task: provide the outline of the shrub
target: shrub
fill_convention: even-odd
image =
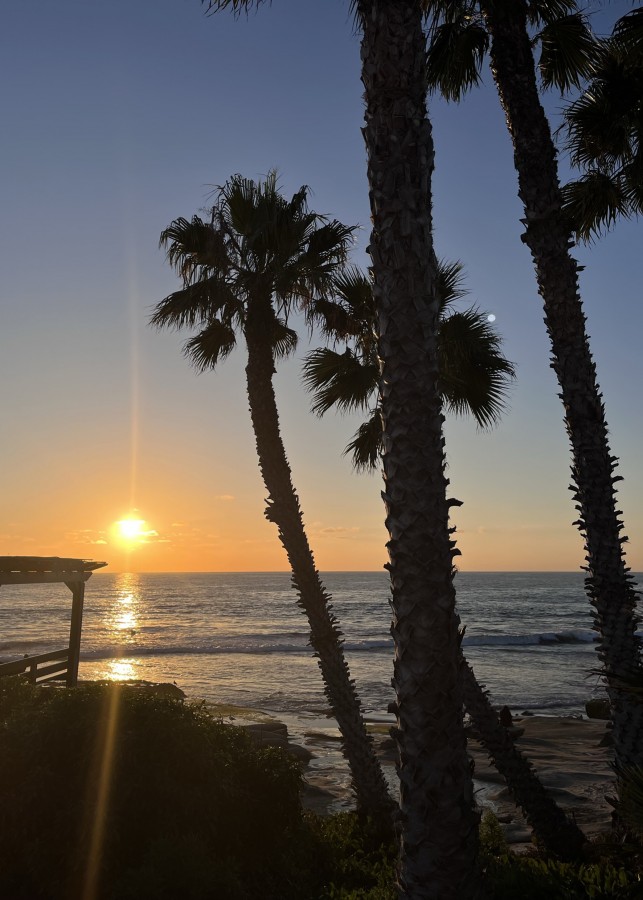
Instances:
[[[276,878],[274,870],[301,821],[299,794],[301,777],[298,764],[283,751],[256,747],[241,730],[217,722],[201,707],[157,698],[117,685],[88,685],[69,690],[32,687],[17,679],[5,679],[0,690],[0,797],[0,895],[14,900],[76,896],[85,877],[96,822],[105,814],[99,872],[100,898],[149,898],[266,897],[260,887]]]

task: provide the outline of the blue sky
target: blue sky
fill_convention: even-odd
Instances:
[[[0,52],[4,90],[0,294],[0,398],[5,411],[0,552],[105,557],[115,569],[285,569],[275,533],[262,517],[263,489],[257,471],[244,391],[241,349],[214,374],[196,376],[181,356],[181,336],[155,333],[146,324],[154,304],[178,286],[158,247],[158,234],[177,216],[190,216],[206,205],[209,192],[236,171],[255,178],[276,166],[285,193],[310,184],[314,209],[360,226],[354,260],[364,265],[369,222],[357,36],[345,1],[278,0],[239,20],[225,12],[207,18],[199,0],[73,0],[37,5],[4,0]],[[456,515],[464,569],[572,569],[581,563],[581,543],[570,524],[575,517],[569,493],[569,455],[531,261],[523,244],[512,152],[499,104],[487,73],[484,85],[459,106],[431,102],[436,150],[434,189],[435,241],[439,255],[464,262],[472,301],[493,313],[518,373],[507,415],[495,432],[481,435],[470,421],[447,421],[447,450],[453,493],[465,502]],[[623,223],[593,247],[578,249],[589,331],[607,408],[613,451],[621,457],[622,495],[631,566],[643,570],[643,481],[639,449],[643,445],[640,274],[641,223]],[[356,417],[313,419],[293,360],[281,368],[277,383],[284,436],[320,568],[376,569],[386,560],[379,477],[356,477],[339,453],[359,422]],[[135,508],[148,524],[148,538],[134,549],[119,545],[109,528]],[[604,24],[632,7],[615,1],[602,13]],[[550,94],[546,105],[554,116],[562,101]]]

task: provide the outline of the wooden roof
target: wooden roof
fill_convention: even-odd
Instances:
[[[71,558],[24,556],[0,556],[0,584],[9,584],[86,581],[94,570],[106,566],[107,562]]]

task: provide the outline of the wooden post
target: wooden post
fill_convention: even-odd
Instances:
[[[72,593],[72,611],[70,631],[69,652],[69,658],[66,683],[67,687],[71,687],[76,686],[78,675],[81,635],[85,584],[84,581],[65,582]]]

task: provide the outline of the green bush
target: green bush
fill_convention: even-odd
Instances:
[[[600,847],[596,844],[587,855],[596,862],[581,864],[564,863],[535,856],[519,856],[511,853],[498,820],[489,810],[482,815],[480,830],[481,862],[489,900],[543,900],[640,900],[643,896],[643,883],[634,858],[627,860],[622,855],[614,854],[612,848],[609,857],[600,852]]]
[[[118,685],[88,685],[71,690],[39,689],[16,679],[6,679],[0,691],[0,897],[51,900],[78,896],[84,879],[102,793],[106,800],[100,870],[101,898],[149,898],[266,897],[262,887],[278,878],[278,863],[302,823],[299,796],[301,777],[298,764],[284,751],[257,748],[242,731],[215,721],[204,708],[153,697]]]
[[[341,814],[315,821],[318,848],[326,854],[326,888],[318,895],[321,900],[392,900],[397,896],[394,888],[397,848],[391,832],[389,841],[382,842],[382,829],[373,829],[370,823],[365,827],[355,814]]]
[[[503,856],[486,865],[486,874],[489,887],[489,897],[493,900],[541,900],[545,898],[549,900],[639,900],[643,895],[643,884],[637,875],[622,868],[618,869],[609,864],[574,865],[555,861],[515,856]]]

